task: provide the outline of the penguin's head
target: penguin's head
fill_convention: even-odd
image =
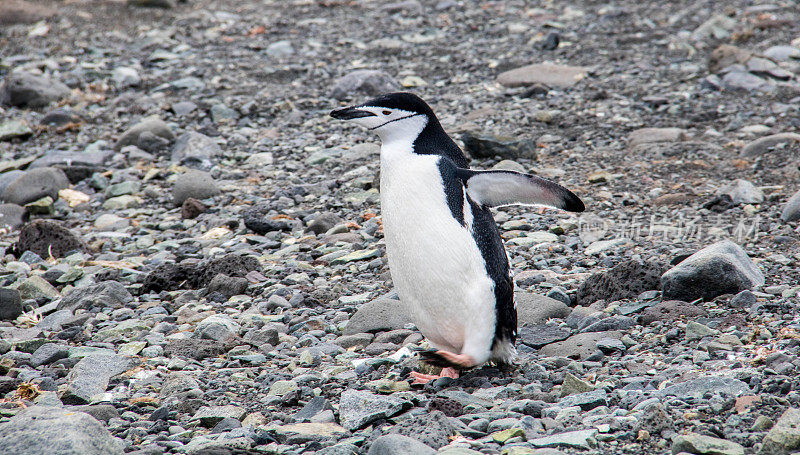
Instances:
[[[335,110],[330,113],[333,118],[350,121],[378,134],[384,140],[397,137],[408,136],[413,140],[429,122],[435,121],[435,116],[429,106],[419,97],[411,93],[403,92],[396,92],[382,95],[364,103]]]

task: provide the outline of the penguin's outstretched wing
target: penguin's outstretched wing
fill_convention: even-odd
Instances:
[[[501,170],[479,171],[468,169],[458,168],[456,174],[464,183],[468,195],[476,203],[483,206],[492,207],[515,204],[534,205],[545,205],[573,212],[581,212],[585,210],[584,203],[571,191],[556,183],[533,175],[510,171]]]

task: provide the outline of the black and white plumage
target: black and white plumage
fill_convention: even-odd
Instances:
[[[476,366],[491,360],[503,363],[512,362],[516,352],[514,346],[517,334],[517,315],[507,255],[490,208],[510,204],[544,205],[577,212],[585,210],[582,201],[566,188],[545,179],[512,171],[480,171],[469,169],[468,160],[455,142],[446,134],[432,110],[421,98],[409,93],[390,93],[358,105],[332,111],[333,118],[349,120],[377,133],[381,139],[381,208],[389,268],[402,303],[421,332],[439,352],[425,355],[430,362],[444,366]]]

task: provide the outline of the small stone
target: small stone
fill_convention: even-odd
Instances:
[[[356,70],[348,74],[337,80],[330,95],[337,100],[344,100],[357,95],[376,96],[385,93],[398,91],[401,85],[390,75],[382,71],[376,70]]]
[[[298,385],[295,381],[291,380],[280,380],[273,383],[270,388],[268,394],[270,396],[284,396],[298,389]]]
[[[536,84],[540,84],[552,87],[561,88],[567,88],[573,86],[586,77],[589,68],[583,67],[548,64],[532,64],[501,73],[497,78],[497,81],[504,86],[511,87],[527,86]]]
[[[266,49],[265,52],[268,56],[276,58],[285,58],[290,56],[295,53],[294,49],[290,41],[286,40],[283,40],[275,42],[269,44]]]
[[[133,68],[121,66],[114,69],[112,73],[112,78],[117,86],[122,88],[139,86],[141,82],[141,78],[137,70]]]
[[[69,180],[62,170],[56,168],[46,167],[31,169],[26,171],[16,179],[8,184],[2,194],[1,198],[6,202],[20,205],[25,205],[47,196],[56,199],[60,190],[64,189],[69,187]]]
[[[217,195],[221,192],[211,175],[206,172],[197,170],[191,170],[179,176],[174,185],[173,190],[173,201],[176,206],[181,206],[187,199],[192,198],[200,200],[212,197]]]
[[[790,222],[800,220],[800,191],[798,191],[784,204],[781,215],[781,220],[785,222]]]
[[[530,439],[528,442],[533,446],[538,448],[543,447],[550,447],[554,448],[559,447],[586,449],[594,448],[597,444],[594,437],[597,433],[596,429],[571,431],[556,434],[540,438]]]
[[[411,322],[409,318],[402,309],[402,303],[398,300],[383,298],[379,298],[363,305],[361,305],[354,315],[349,320],[343,331],[343,335],[352,335],[362,333],[400,329]]]
[[[742,148],[741,155],[744,157],[753,157],[765,154],[766,152],[780,144],[792,143],[796,143],[800,142],[800,134],[787,132],[788,133],[780,133],[759,138],[747,144]]]
[[[246,409],[233,405],[224,405],[222,406],[204,406],[197,411],[192,417],[191,420],[197,420],[202,425],[209,428],[212,428],[225,418],[231,418],[239,421],[246,415]]]
[[[181,217],[184,219],[192,219],[197,218],[200,214],[204,213],[209,209],[204,204],[195,198],[190,197],[185,200],[181,206]]]
[[[54,80],[45,76],[32,74],[24,71],[11,71],[6,77],[0,89],[0,104],[2,104],[24,108],[38,108],[43,107],[67,97],[70,93],[70,89],[60,81]]]
[[[29,215],[25,208],[16,204],[0,204],[0,227],[7,227],[15,230],[25,225],[29,218]]]
[[[685,337],[687,341],[699,340],[707,336],[716,336],[719,332],[699,323],[692,321],[688,321],[685,330]]]
[[[641,144],[663,142],[674,142],[686,140],[687,136],[686,130],[679,128],[642,128],[629,133],[628,140],[629,147],[634,147]]]
[[[574,335],[563,341],[550,344],[540,349],[538,354],[546,356],[558,356],[584,360],[598,351],[597,345],[597,341],[607,338],[622,338],[622,332],[614,331],[609,332],[598,332],[582,333]]]
[[[732,202],[737,205],[748,204],[761,204],[764,200],[764,193],[750,182],[742,179],[737,179],[732,183],[723,187],[719,190],[718,195],[726,194],[731,197]]]
[[[232,337],[237,336],[241,326],[227,315],[212,315],[202,320],[195,329],[192,338],[209,339],[217,341],[223,341]]]
[[[744,382],[730,378],[710,376],[691,380],[669,386],[658,392],[660,396],[674,396],[681,399],[692,398],[699,398],[708,392],[717,392],[735,396],[752,393],[749,386]]]
[[[578,394],[588,392],[594,390],[594,386],[587,382],[580,379],[568,372],[566,372],[562,383],[561,394],[562,397],[574,394]]]
[[[122,134],[114,145],[114,149],[118,151],[127,146],[132,145],[139,146],[141,137],[145,132],[164,139],[170,143],[175,140],[175,135],[167,124],[163,121],[156,117],[148,117],[127,130]]]
[[[137,7],[158,8],[167,9],[174,8],[175,4],[174,0],[127,0],[128,5]]]
[[[415,439],[399,434],[391,434],[378,437],[371,445],[367,455],[433,455],[437,453],[436,450]]]
[[[701,455],[745,455],[744,447],[734,442],[694,433],[690,433],[685,435],[679,435],[673,440],[672,451],[673,454],[684,452]]]
[[[731,297],[730,306],[736,308],[749,308],[758,302],[755,294],[749,290],[744,290],[736,294],[732,299]]]
[[[80,309],[92,310],[93,309],[112,308],[117,309],[122,308],[133,302],[134,298],[128,290],[120,282],[109,280],[90,286],[75,288],[66,293],[59,303],[57,309],[74,311]]]
[[[245,163],[250,165],[257,166],[268,166],[274,164],[274,158],[272,152],[261,152],[250,155],[245,161]]]
[[[536,326],[542,324],[548,320],[554,318],[565,318],[569,315],[570,311],[569,307],[560,301],[540,295],[517,290],[514,295],[517,307],[518,319],[518,324],[520,327],[529,326]]]
[[[0,141],[6,141],[16,139],[26,138],[32,135],[34,131],[28,125],[25,121],[19,120],[11,120],[1,123],[0,124]]]
[[[517,437],[525,437],[525,431],[521,428],[510,428],[492,434],[491,436],[492,440],[496,442],[501,444],[505,444],[509,439]]]

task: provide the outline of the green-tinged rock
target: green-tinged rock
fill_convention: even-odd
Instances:
[[[690,433],[685,435],[680,435],[674,438],[672,448],[672,453],[677,454],[683,452],[702,455],[745,455],[744,447],[734,442],[694,433]]]
[[[54,299],[60,297],[60,292],[48,282],[38,275],[33,275],[18,284],[17,288],[23,301],[29,299],[37,299],[41,298]]]
[[[118,350],[118,354],[131,356],[139,354],[147,345],[147,343],[143,341],[135,341],[122,344]]]
[[[346,429],[334,423],[316,423],[306,422],[279,426],[274,431],[279,442],[286,444],[300,444],[316,440],[336,438],[349,434]]]
[[[533,446],[539,448],[551,448],[562,447],[588,449],[595,447],[597,443],[594,437],[598,432],[595,428],[588,430],[571,431],[534,439],[527,441]]]
[[[280,380],[273,383],[268,393],[269,396],[283,396],[294,391],[298,389],[298,385],[295,381],[291,380]]]
[[[508,428],[508,429],[497,432],[491,435],[493,440],[498,443],[503,444],[507,441],[512,438],[519,437],[525,437],[525,433],[523,429],[519,428]]]
[[[49,196],[45,196],[35,201],[25,205],[28,212],[32,214],[43,215],[48,215],[54,213],[54,206],[53,208],[54,199]]]
[[[22,352],[31,353],[35,352],[36,350],[49,341],[45,338],[34,338],[32,339],[23,340],[17,341],[12,343],[14,350]]]
[[[135,196],[129,195],[121,195],[123,196],[114,197],[107,199],[103,204],[103,209],[110,210],[115,210],[133,208],[138,208],[141,204],[141,199]]]
[[[781,416],[769,432],[764,438],[762,448],[759,454],[766,455],[781,455],[793,453],[800,450],[800,409],[794,408],[788,408]]]
[[[365,249],[363,250],[358,250],[332,260],[330,264],[338,264],[364,260],[376,258],[381,256],[380,250],[376,249]]]
[[[134,338],[142,333],[151,330],[148,325],[137,319],[130,319],[119,322],[117,325],[96,332],[93,338],[96,341],[104,341],[118,339],[127,339]]]
[[[378,379],[380,380],[371,381],[365,384],[367,388],[375,392],[387,394],[398,392],[402,392],[410,390],[410,384],[405,381],[395,381],[388,379]]]
[[[564,377],[561,390],[561,397],[565,396],[575,394],[583,393],[592,391],[594,388],[590,383],[586,382],[567,372]]]
[[[204,406],[195,413],[191,420],[196,420],[200,421],[201,425],[208,427],[212,427],[225,418],[233,418],[240,421],[245,415],[246,413],[245,409],[238,406],[230,405],[225,405],[223,406]]]
[[[0,123],[0,141],[5,141],[17,138],[22,138],[31,136],[34,132],[27,123],[21,120],[12,120]]]

